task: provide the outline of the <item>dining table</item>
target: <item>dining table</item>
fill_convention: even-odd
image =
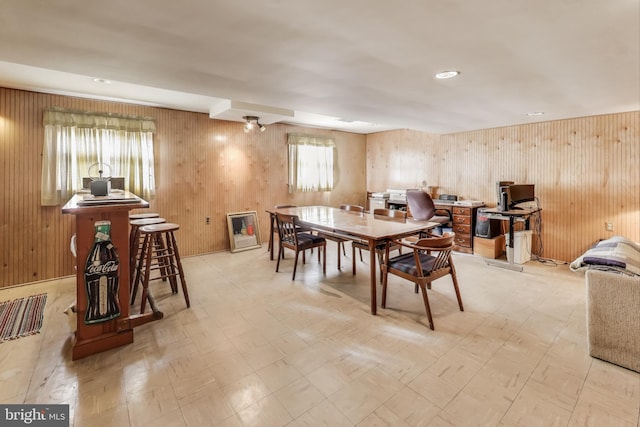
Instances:
[[[438,227],[438,223],[427,221],[419,221],[409,218],[404,222],[387,220],[375,218],[373,214],[367,212],[363,213],[353,212],[327,206],[301,206],[276,209],[267,212],[274,214],[279,213],[297,216],[297,222],[302,226],[318,232],[329,233],[352,240],[360,240],[368,243],[370,262],[370,277],[371,313],[375,316],[377,312],[376,247],[380,244],[395,239],[399,239],[417,234]]]

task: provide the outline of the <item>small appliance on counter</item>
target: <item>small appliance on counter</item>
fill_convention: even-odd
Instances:
[[[369,210],[372,211],[379,208],[387,208],[387,202],[389,199],[389,192],[371,192],[369,199]]]
[[[386,191],[389,195],[389,201],[392,202],[402,202],[406,203],[407,199],[406,192],[408,191],[405,189],[387,189]]]
[[[437,200],[437,203],[442,204],[448,204],[453,205],[458,200],[458,196],[456,195],[444,194],[440,194]]]

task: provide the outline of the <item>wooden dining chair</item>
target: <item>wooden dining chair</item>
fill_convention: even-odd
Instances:
[[[295,252],[295,256],[292,280],[295,280],[297,266],[299,254],[302,251],[303,259],[303,265],[305,262],[305,252],[307,249],[318,248],[318,259],[320,262],[320,252],[322,252],[322,256],[323,274],[326,274],[326,241],[323,237],[314,235],[308,232],[300,232],[299,224],[297,224],[297,216],[276,213],[276,218],[279,237],[279,248],[276,272],[278,272],[281,259],[284,259],[284,249],[287,248]]]
[[[447,232],[441,236],[419,239],[414,245],[400,240],[393,241],[398,245],[408,248],[410,252],[390,258],[390,246],[386,249],[382,267],[383,271],[382,308],[386,308],[386,300],[388,280],[388,274],[392,274],[412,282],[421,290],[430,329],[435,330],[427,292],[431,287],[432,282],[447,275],[451,276],[460,311],[464,311],[463,305],[458,285],[456,273],[451,254],[454,243],[455,233]]]
[[[402,222],[406,222],[407,215],[405,211],[382,208],[378,208],[373,211],[374,219],[395,221]],[[360,260],[363,261],[362,256],[362,250],[369,250],[368,242],[363,241],[352,241],[352,274],[356,275],[356,261],[355,252],[357,248],[360,252]],[[384,253],[387,245],[384,241],[376,246],[376,254],[377,254],[380,266],[382,265]],[[401,246],[391,243],[391,250],[398,250],[401,254]],[[380,279],[382,282],[382,274]]]
[[[346,256],[345,243],[351,240],[353,240],[334,233],[324,232],[319,232],[318,235],[323,237],[327,240],[333,241],[337,243],[337,265],[338,269],[341,269],[341,248],[342,250],[342,255]],[[364,214],[364,207],[358,205],[340,204],[340,209],[348,212]]]
[[[275,212],[270,212],[270,234],[267,251],[270,251],[270,259],[273,260],[274,244],[274,235],[278,233],[276,216]],[[298,207],[295,205],[276,205],[273,210],[288,208],[293,208]],[[312,232],[308,229],[303,227],[298,226],[299,231],[305,231]]]

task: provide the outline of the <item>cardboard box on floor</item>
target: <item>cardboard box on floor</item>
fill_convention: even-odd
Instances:
[[[486,258],[495,259],[501,257],[504,252],[505,248],[505,235],[500,235],[494,238],[483,238],[475,236],[474,239],[474,255],[478,255]]]

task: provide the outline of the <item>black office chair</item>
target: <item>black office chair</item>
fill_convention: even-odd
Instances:
[[[444,209],[436,209],[433,201],[430,195],[421,190],[409,189],[406,193],[409,210],[414,219],[420,221],[425,221],[436,222],[445,227],[453,227],[453,220],[452,213]]]

